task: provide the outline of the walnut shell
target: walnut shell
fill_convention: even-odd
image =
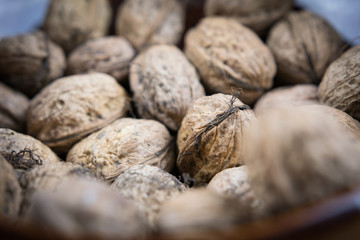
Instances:
[[[277,107],[286,105],[290,107],[293,106],[307,105],[320,104],[317,93],[318,89],[316,85],[310,84],[299,84],[294,86],[289,86],[276,88],[271,90],[262,96],[257,102],[254,109],[256,115],[261,114],[268,110],[271,110]]]
[[[0,215],[15,218],[17,217],[19,212],[20,206],[22,200],[21,189],[15,172],[11,164],[9,164],[5,158],[0,154]]]
[[[87,179],[68,179],[59,183],[55,192],[43,191],[38,192],[34,197],[34,203],[27,213],[26,220],[39,224],[44,228],[44,231],[55,230],[65,235],[70,239],[86,239],[90,238],[103,239],[143,239],[147,234],[149,229],[146,223],[144,216],[136,207],[132,202],[114,191],[110,187],[105,184]]]
[[[51,0],[46,17],[44,21],[44,29],[52,40],[61,46],[67,52],[69,52],[76,47],[87,40],[100,37],[105,36],[109,28],[112,15],[110,6],[107,0]]]
[[[156,121],[139,119],[122,118],[105,127],[99,131],[92,134],[75,145],[68,153],[66,161],[80,164],[93,171],[96,176],[106,181],[111,182],[123,172],[132,166],[139,164],[147,164],[157,166],[167,171],[171,170],[174,164],[175,158],[173,149],[172,138],[164,125]]]
[[[16,172],[18,179],[26,172],[38,165],[45,165],[56,162],[59,162],[60,160],[54,152],[44,144],[30,136],[19,133],[9,129],[0,129],[0,152],[9,162],[14,168]]]
[[[179,196],[175,197],[164,203],[160,212],[159,223],[159,230],[164,234],[172,234],[170,239],[176,238],[185,239],[197,239],[198,236],[201,240],[206,238],[200,238],[201,234],[204,233],[208,236],[209,230],[219,229],[225,229],[239,223],[247,220],[251,218],[251,210],[238,202],[231,199],[225,198],[210,191],[203,189],[192,189],[187,191]]]
[[[129,69],[129,65],[135,54],[135,50],[125,38],[121,37],[105,37],[101,38],[89,40],[82,44],[72,51],[68,59],[68,66],[67,70],[69,74],[75,74],[89,72],[100,72],[109,74],[119,82],[125,82]]]
[[[177,138],[177,144],[179,149],[179,153],[177,161],[177,167],[183,173],[189,174],[194,180],[196,185],[200,185],[208,182],[217,173],[225,169],[243,164],[242,154],[243,132],[255,117],[253,112],[250,108],[235,97],[229,95],[219,94],[203,97],[198,99],[193,103],[182,122]]]
[[[56,191],[60,183],[68,179],[79,178],[95,178],[92,172],[85,168],[77,164],[68,163],[64,162],[55,162],[57,163],[52,163],[42,166],[38,166],[32,169],[22,176],[20,180],[20,183],[23,190],[23,200],[21,208],[21,215],[26,215],[28,210],[32,205],[34,200],[34,196],[37,192],[42,191],[47,191],[51,192]]]
[[[275,57],[278,69],[277,76],[281,82],[293,84],[298,83],[316,83],[320,82],[322,76],[329,64],[338,57],[343,44],[341,38],[335,30],[323,19],[309,12],[303,11],[299,12],[293,12],[289,14],[272,28],[268,37],[267,42]]]
[[[12,37],[0,40],[0,78],[9,85],[21,91],[31,97],[37,93],[41,89],[57,78],[62,77],[66,66],[65,57],[63,50],[49,39],[47,35],[40,31],[36,32]]]
[[[216,174],[211,180],[207,186],[207,190],[212,191],[222,196],[239,200],[241,202],[245,205],[253,207],[257,207],[261,205],[261,201],[255,196],[248,179],[248,171],[246,166],[237,167],[226,169]]]
[[[211,92],[218,92],[232,94],[240,88],[243,92],[240,96],[240,100],[247,104],[254,102],[264,91],[272,86],[272,80],[276,72],[276,68],[275,61],[270,51],[253,31],[242,25],[235,20],[222,17],[209,17],[204,19],[193,29],[188,31],[185,37],[185,51],[186,55],[199,71],[204,85],[207,90]]]
[[[320,102],[329,106],[334,107],[347,113],[357,120],[360,120],[360,49],[360,45],[351,48],[329,66],[319,86],[318,92],[320,100]]]
[[[275,22],[281,18],[292,8],[293,2],[292,0],[259,0],[255,1],[251,0],[228,0],[224,1],[212,0],[207,0],[205,3],[205,15],[208,16],[218,15],[231,17],[235,19],[246,26],[250,28],[256,32],[261,35],[265,34],[269,27]]]
[[[323,111],[309,111],[306,106],[296,108],[279,108],[259,116],[258,121],[252,123],[245,136],[247,140],[244,147],[244,155],[248,169],[250,182],[255,193],[262,200],[267,211],[274,212],[282,211],[287,209],[318,200],[359,183],[360,179],[360,141],[345,131]]]
[[[185,23],[185,6],[181,1],[175,0],[125,0],[118,10],[116,22],[116,34],[126,37],[137,50],[143,49],[151,45],[158,44],[177,44],[181,37]]]
[[[45,88],[36,96],[31,100],[27,118],[28,133],[34,136],[58,152],[66,153],[71,147],[75,143],[89,134],[105,126],[126,114],[128,107],[128,97],[125,89],[118,84],[115,79],[106,74],[98,73],[93,73],[89,74],[77,75],[62,78],[57,80]]]
[[[195,69],[182,52],[174,46],[166,45],[157,45],[149,48],[136,57],[131,66],[130,71],[130,85],[131,89],[134,93],[134,99],[139,115],[143,118],[159,120],[172,130],[177,131],[186,112],[193,100],[205,95],[205,93]]]
[[[127,170],[118,177],[116,179],[112,185],[113,189],[130,199],[145,213],[149,224],[154,229],[156,229],[158,221],[159,213],[163,203],[174,197],[176,197],[182,192],[186,191],[187,187],[183,184],[171,174],[157,167],[139,164],[132,167]]]
[[[10,88],[0,82],[0,128],[9,128],[17,131],[21,131],[24,129],[26,121],[26,112],[28,108],[29,104],[29,100],[26,96],[21,93]]]

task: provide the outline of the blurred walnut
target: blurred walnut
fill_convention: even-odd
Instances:
[[[151,45],[158,44],[177,44],[181,37],[185,23],[185,7],[181,0],[125,0],[118,10],[118,15],[116,21],[116,30],[117,34],[126,37],[137,50],[143,49]]]
[[[124,88],[119,85],[114,78],[106,74],[100,73],[90,73],[92,74],[75,75],[62,78],[57,80],[45,88],[35,97],[31,100],[27,118],[28,133],[40,140],[56,151],[62,153],[66,153],[71,147],[75,143],[89,134],[107,125],[126,114],[128,107],[128,96]]]
[[[337,32],[323,19],[309,12],[302,11],[300,12],[292,12],[284,19],[279,22],[272,28],[268,37],[267,42],[275,57],[278,69],[278,78],[285,83],[319,83],[323,74],[330,63],[338,57],[343,44],[341,39]]]
[[[37,32],[21,35],[0,40],[0,78],[9,85],[23,92],[27,95],[31,97],[44,87],[55,79],[62,76],[66,66],[65,57],[62,49],[50,40],[47,35],[42,32],[38,31]]]
[[[44,21],[44,29],[53,41],[62,46],[65,51],[69,52],[76,47],[87,40],[104,36],[108,31],[112,14],[111,11],[110,6],[107,0],[51,0],[46,17]]]
[[[68,59],[68,66],[67,70],[69,74],[74,74],[90,72],[99,72],[106,73],[114,77],[119,82],[124,82],[128,74],[130,61],[135,57],[135,51],[128,41],[122,37],[104,37],[101,38],[89,40],[84,43],[72,51]]]
[[[241,101],[247,104],[251,104],[266,90],[271,88],[276,71],[276,67],[274,59],[269,49],[259,38],[254,32],[236,21],[228,18],[220,17],[209,17],[203,19],[195,28],[187,32],[185,39],[185,53],[192,63],[196,66],[200,73],[205,88],[211,93],[218,92],[229,94],[233,94],[240,89],[242,93],[239,97]]]
[[[357,120],[360,120],[360,45],[357,45],[346,52],[329,66],[319,86],[318,93],[321,102],[327,105],[343,111],[347,113]]]

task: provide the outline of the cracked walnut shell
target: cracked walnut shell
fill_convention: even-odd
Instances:
[[[91,73],[89,74],[75,75],[62,78],[57,80],[45,88],[36,96],[31,100],[27,118],[28,133],[52,148],[57,152],[66,153],[71,147],[75,143],[89,134],[107,125],[126,114],[128,107],[128,96],[124,88],[117,83],[115,79],[106,74],[100,73]]]
[[[207,90],[212,93],[222,92],[220,93],[232,94],[239,89],[244,93],[238,97],[241,101],[247,104],[251,104],[266,90],[271,88],[276,70],[276,64],[271,52],[268,48],[254,32],[236,21],[232,19],[221,17],[207,17],[200,21],[198,25],[187,33],[185,37],[185,51],[186,55],[199,71],[204,85]]]

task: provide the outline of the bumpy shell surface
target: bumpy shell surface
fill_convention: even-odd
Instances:
[[[42,88],[57,78],[62,77],[66,66],[66,62],[63,50],[49,39],[43,32],[37,31],[37,32],[24,35],[20,35],[0,40],[0,78],[9,85],[23,92],[28,96],[32,96],[38,92]]]
[[[29,221],[42,225],[46,231],[54,229],[66,235],[70,238],[85,238],[118,239],[143,239],[147,233],[148,229],[144,216],[136,207],[132,202],[114,191],[110,187],[105,184],[87,179],[69,179],[59,183],[55,192],[43,191],[37,193],[34,197],[34,203],[27,213],[26,217]]]
[[[73,144],[87,135],[105,126],[126,114],[128,107],[128,98],[125,89],[118,84],[115,79],[106,74],[98,73],[92,73],[90,74],[76,75],[62,78],[57,80],[45,88],[35,97],[31,100],[29,110],[27,116],[27,126],[28,133],[40,140],[58,152],[67,152]]]
[[[65,51],[69,52],[76,47],[87,40],[104,36],[107,32],[110,24],[111,16],[111,11],[110,6],[107,0],[51,0],[46,17],[44,21],[44,29],[53,41],[62,46]]]
[[[207,90],[211,92],[218,92],[232,94],[240,89],[244,92],[239,99],[249,105],[262,94],[264,90],[269,89],[272,85],[276,69],[275,61],[270,51],[259,38],[255,33],[235,20],[222,17],[209,17],[201,20],[197,27],[189,31],[185,38],[185,52],[187,56],[199,71],[204,85]]]
[[[0,84],[0,128],[9,128],[17,131],[21,131],[24,129],[26,120],[26,112],[28,108],[29,104],[29,100],[26,96],[21,93],[14,90],[1,83]]]
[[[321,78],[329,64],[338,57],[343,44],[341,39],[337,32],[323,19],[309,12],[302,11],[289,13],[286,18],[277,23],[271,30],[267,42],[275,57],[278,69],[278,78],[285,83],[316,83],[320,82]]]
[[[183,121],[177,137],[177,143],[179,150],[177,165],[181,172],[189,174],[195,180],[195,184],[203,184],[208,182],[217,173],[227,168],[237,166],[243,164],[243,160],[241,156],[243,139],[243,132],[255,117],[253,111],[246,105],[236,98],[229,95],[219,94],[203,97],[194,102],[187,113]]]
[[[29,171],[21,177],[20,182],[23,192],[24,197],[21,209],[21,214],[26,216],[26,213],[33,203],[34,194],[35,194],[39,191],[47,191],[51,192],[56,191],[60,183],[68,179],[77,178],[95,178],[92,172],[85,168],[79,165],[70,163],[62,162],[58,162],[56,163],[52,163],[42,166],[38,166]]]
[[[283,87],[276,88],[268,92],[261,97],[257,102],[254,109],[256,115],[261,114],[276,107],[287,105],[285,106],[294,106],[307,105],[320,104],[317,93],[318,89],[316,85],[310,84],[297,84],[299,85]]]
[[[212,191],[222,196],[231,198],[236,199],[240,201],[246,205],[253,207],[259,206],[260,202],[255,196],[253,191],[250,185],[248,177],[248,171],[246,166],[237,167],[226,169],[216,174],[212,179],[207,186],[207,190]]]
[[[17,179],[16,174],[13,168],[0,153],[0,215],[16,218],[18,215],[22,198],[21,192],[21,188]]]
[[[116,20],[116,30],[117,34],[126,37],[137,50],[140,50],[148,46],[156,44],[177,44],[181,37],[185,23],[185,6],[181,1],[177,0],[127,0],[119,7],[118,16]]]
[[[72,51],[68,60],[68,67],[67,71],[71,74],[90,72],[99,72],[106,73],[112,76],[120,82],[128,75],[129,65],[135,54],[135,50],[125,38],[121,37],[105,37],[101,38],[89,40]]]
[[[250,213],[249,209],[245,207],[238,202],[228,198],[224,198],[210,191],[203,189],[193,189],[184,193],[165,202],[160,212],[159,223],[159,229],[162,233],[169,234],[174,234],[172,238],[177,237],[181,239],[188,238],[194,238],[201,235],[201,232],[229,227],[236,223],[242,222],[250,218]]]
[[[186,191],[187,187],[183,184],[171,174],[157,167],[146,165],[137,165],[130,168],[119,176],[116,179],[112,185],[112,188],[123,195],[129,198],[145,213],[150,226],[154,229],[156,229],[158,221],[159,213],[163,203],[174,197],[177,197],[182,192]]]
[[[42,143],[36,139],[30,136],[18,133],[12,130],[8,129],[0,129],[0,152],[9,162],[14,168],[19,179],[26,171],[38,165],[46,165],[55,162],[59,162],[60,160],[57,156],[52,150]]]
[[[195,69],[182,52],[176,47],[168,45],[158,45],[151,47],[142,53],[136,58],[131,66],[130,83],[131,90],[134,92],[134,99],[139,115],[144,118],[153,119],[158,120],[166,125],[171,129],[175,131],[180,127],[183,118],[191,103],[196,99],[205,95],[205,93]]]
[[[319,86],[318,93],[321,102],[332,107],[334,107],[347,113],[357,120],[360,120],[360,45],[357,45],[346,52],[338,59],[331,64],[327,70]]]
[[[359,184],[360,178],[360,141],[345,131],[325,113],[321,111],[310,111],[305,107],[299,107],[294,109],[286,108],[278,109],[259,116],[258,121],[251,125],[248,132],[245,136],[247,140],[245,146],[245,158],[249,173],[250,182],[256,195],[263,200],[266,210],[273,212],[280,211],[326,197],[348,187]]]
[[[139,164],[147,164],[157,166],[165,170],[170,171],[174,164],[175,159],[171,136],[165,126],[157,121],[138,119],[123,118],[118,120],[97,132],[92,134],[75,145],[68,154],[66,161],[80,164],[91,170],[97,177],[109,182],[114,181],[116,177],[132,166]]]
[[[218,0],[207,0],[205,3],[205,15],[209,16],[216,15],[226,16],[234,18],[244,25],[249,27],[259,34],[263,34],[273,23],[282,17],[291,9],[292,5],[292,0],[224,0],[220,1]]]

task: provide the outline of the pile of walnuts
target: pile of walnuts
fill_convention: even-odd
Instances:
[[[360,182],[360,46],[349,47],[325,20],[307,11],[294,9],[292,0],[250,0],[205,1],[203,8],[205,16],[190,28],[185,28],[187,8],[184,0],[126,0],[113,12],[107,0],[51,0],[41,31],[0,39],[0,217],[23,222],[69,237],[97,236],[103,238],[140,238],[157,234],[184,237],[195,237],[212,230],[250,222],[324,199],[340,191],[358,186]],[[115,35],[109,36],[110,25],[114,26]]]

